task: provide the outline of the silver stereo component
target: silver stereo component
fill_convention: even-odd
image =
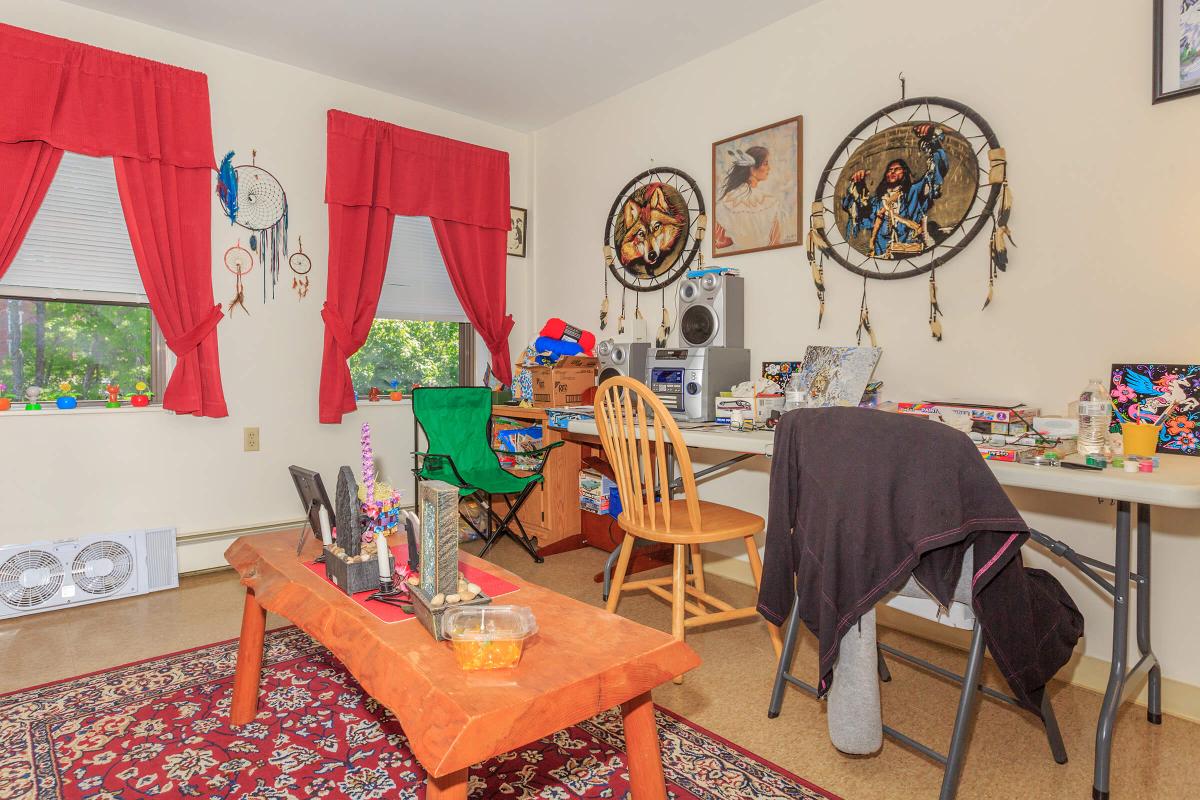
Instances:
[[[616,342],[610,338],[596,344],[596,352],[599,362],[598,384],[612,377],[621,376],[631,377],[639,381],[646,381],[646,370],[647,356],[650,350],[650,342]]]
[[[678,316],[681,347],[708,347],[715,346],[741,348],[744,344],[744,282],[741,277],[707,274],[700,277],[681,280],[678,292]]]
[[[711,421],[715,419],[715,399],[720,392],[751,378],[750,350],[741,348],[719,347],[697,347],[699,348],[655,349],[650,351],[647,363],[647,383],[675,419],[687,421]]]

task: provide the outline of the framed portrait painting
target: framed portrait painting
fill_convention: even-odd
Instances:
[[[527,210],[519,207],[510,207],[510,227],[507,240],[507,255],[525,258],[527,246]]]
[[[1153,48],[1154,56],[1153,99],[1154,103],[1200,92],[1200,0],[1154,0],[1154,33]]]
[[[801,240],[802,118],[798,116],[713,143],[713,223],[711,233],[713,258],[800,245]]]

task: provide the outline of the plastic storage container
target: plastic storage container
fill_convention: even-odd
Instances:
[[[442,627],[450,640],[460,667],[465,670],[505,669],[517,666],[521,657],[525,641],[537,631],[536,622],[530,608],[508,605],[487,605],[448,610]]]

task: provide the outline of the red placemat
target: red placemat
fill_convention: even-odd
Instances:
[[[477,584],[486,595],[493,598],[515,591],[517,586],[478,568],[460,562],[460,568],[469,582]],[[381,620],[387,622],[398,622],[415,618],[412,614],[407,613],[398,607],[368,599],[374,590],[370,590],[351,595],[355,602]],[[407,543],[400,543],[390,548],[397,565],[407,563]],[[304,563],[308,569],[327,581],[324,564],[312,561]]]

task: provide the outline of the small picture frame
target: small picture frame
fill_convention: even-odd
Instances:
[[[510,207],[510,220],[511,224],[507,241],[507,255],[525,258],[527,250],[527,236],[528,232],[527,209],[516,207]]]
[[[1200,93],[1200,0],[1154,0],[1153,21],[1153,104]]]

